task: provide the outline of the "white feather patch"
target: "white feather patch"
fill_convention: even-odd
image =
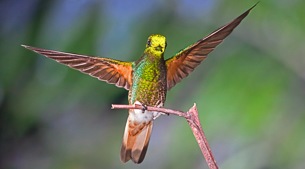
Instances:
[[[146,109],[143,113],[143,110],[138,109],[134,109],[134,111],[131,111],[130,116],[129,115],[130,120],[140,122],[148,122],[153,120],[160,116],[161,113],[160,112],[150,111],[146,111]],[[142,105],[139,101],[138,101],[137,101],[133,104]],[[158,105],[159,108],[162,105]]]

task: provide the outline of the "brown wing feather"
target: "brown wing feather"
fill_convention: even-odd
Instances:
[[[48,50],[34,47],[22,45],[24,47],[35,52],[45,56],[70,67],[89,75],[111,84],[115,84],[117,87],[121,87],[129,90],[132,83],[132,62],[125,62],[106,58],[94,57],[69,53],[61,52],[52,50]]]
[[[167,72],[167,87],[168,91],[172,87],[190,74],[207,56],[211,52],[215,49],[215,47],[221,43],[240,23],[249,13],[256,5],[253,6],[241,15],[226,25],[218,29],[204,38],[189,46],[171,58],[166,60]]]

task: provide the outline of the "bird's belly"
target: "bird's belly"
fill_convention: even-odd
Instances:
[[[157,117],[161,115],[161,113],[159,112],[154,111],[150,111],[138,109],[134,109],[130,111],[129,112],[129,119],[134,122],[143,123],[148,123],[153,120],[157,118]],[[137,100],[134,104],[142,105],[142,103],[138,101]],[[161,104],[156,107],[161,107],[164,105],[162,104]]]

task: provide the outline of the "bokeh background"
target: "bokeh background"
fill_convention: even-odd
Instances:
[[[120,148],[127,115],[127,110],[110,110],[111,104],[127,104],[127,91],[105,83],[59,64],[51,60],[22,48],[20,44],[25,44],[55,50],[106,57],[130,61],[138,59],[143,52],[147,38],[150,34],[159,33],[167,36],[168,46],[165,58],[170,57],[180,50],[235,18],[253,5],[257,1],[219,0],[126,1],[120,0],[1,0],[0,5],[0,134],[0,169],[60,169],[107,168],[111,169],[130,168],[164,169],[169,168],[183,169],[188,168],[208,168],[197,144],[185,120],[174,116],[162,116],[156,120],[146,158],[142,164],[136,165],[130,162],[125,164],[121,163],[119,157]],[[202,125],[220,168],[237,169],[270,169],[287,168],[300,169],[305,167],[305,41],[305,0],[263,0],[258,5],[230,36],[190,75],[168,93],[166,107],[186,111],[196,102],[199,110]]]

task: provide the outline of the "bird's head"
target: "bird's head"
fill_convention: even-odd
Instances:
[[[146,47],[146,51],[156,55],[162,55],[164,52],[167,45],[166,40],[167,39],[163,36],[158,34],[154,34],[150,36],[149,37],[147,41]]]

